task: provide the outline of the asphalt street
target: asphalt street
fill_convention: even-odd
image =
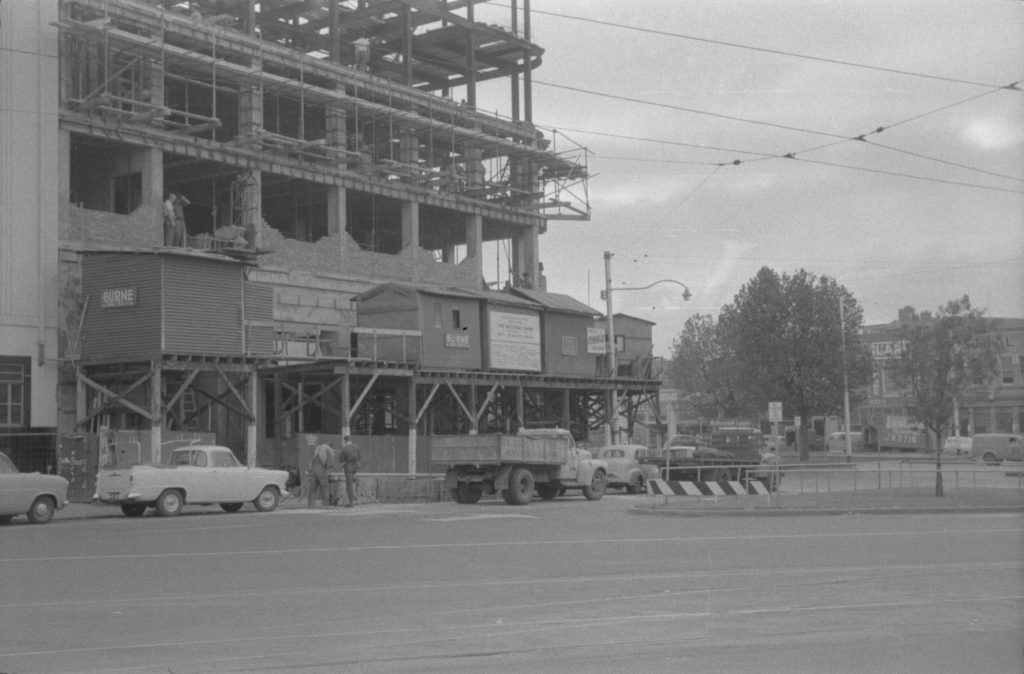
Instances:
[[[646,497],[610,494],[597,503],[574,496],[517,507],[490,501],[471,506],[451,504],[376,505],[317,511],[291,507],[267,514],[195,508],[176,518],[124,518],[112,507],[100,516],[0,528],[0,672],[582,672],[643,671],[666,672],[1024,672],[1024,520],[1016,514],[681,519],[631,516],[629,508]]]

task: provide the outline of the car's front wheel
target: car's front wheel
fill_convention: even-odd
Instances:
[[[1000,462],[996,455],[992,452],[986,452],[982,458],[983,462],[987,465],[998,465]]]
[[[49,522],[53,518],[55,511],[55,504],[53,498],[49,496],[40,496],[36,498],[27,514],[29,521],[35,524],[41,524]]]
[[[270,512],[276,509],[280,500],[280,495],[276,488],[272,486],[266,486],[259,494],[253,502],[256,509],[260,512]]]

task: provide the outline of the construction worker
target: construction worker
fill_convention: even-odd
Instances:
[[[358,481],[357,474],[360,467],[361,452],[358,446],[351,442],[351,437],[347,435],[344,438],[344,444],[340,451],[339,460],[342,464],[345,475],[346,490],[347,502],[344,507],[353,507],[357,501],[357,495]]]
[[[334,461],[333,449],[329,443],[321,443],[315,448],[311,461],[309,473],[310,478],[307,496],[309,509],[314,508],[314,501],[319,493],[322,508],[329,508],[329,491],[328,474]]]

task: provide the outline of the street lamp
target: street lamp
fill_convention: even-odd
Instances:
[[[615,347],[613,308],[611,280],[611,259],[613,254],[606,250],[604,254],[605,266],[605,291],[601,294],[606,303],[606,315],[607,331],[606,348],[611,378],[617,378],[617,365]],[[611,389],[609,405],[610,413],[610,419],[606,436],[606,444],[612,444],[618,441],[618,409],[617,390],[614,384]],[[673,283],[682,287],[684,291],[682,296],[684,301],[690,300],[692,296],[690,289],[682,282],[672,279],[660,279],[646,286],[634,287],[616,288],[617,291],[630,290],[645,290],[662,283]]]

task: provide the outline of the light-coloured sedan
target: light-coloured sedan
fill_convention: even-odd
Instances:
[[[8,524],[14,516],[26,515],[30,522],[39,524],[49,522],[57,510],[63,508],[67,503],[68,480],[60,476],[37,473],[21,473],[7,455],[0,453],[0,524]]]

